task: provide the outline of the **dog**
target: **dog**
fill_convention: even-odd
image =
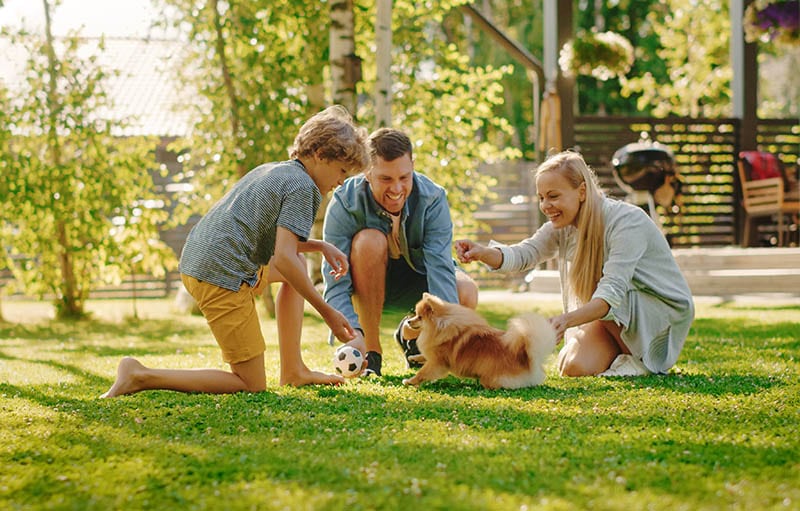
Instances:
[[[514,389],[540,385],[545,379],[543,363],[556,347],[556,334],[549,322],[541,315],[530,313],[510,319],[506,331],[492,327],[476,311],[464,306],[446,302],[431,294],[425,293],[415,307],[415,316],[408,320],[409,327],[421,331],[416,343],[425,362],[414,376],[403,380],[403,384],[416,386],[424,382],[438,380],[451,373],[461,378],[476,378],[483,387],[489,389],[505,388]]]

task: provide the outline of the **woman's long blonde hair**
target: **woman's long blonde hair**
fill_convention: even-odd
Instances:
[[[604,194],[597,182],[596,176],[578,152],[565,151],[550,156],[539,166],[536,173],[537,177],[546,172],[557,172],[562,176],[576,189],[585,182],[586,193],[577,215],[576,249],[569,274],[569,284],[575,296],[580,303],[587,303],[591,298],[601,277],[604,259],[604,237],[605,225],[602,208]]]

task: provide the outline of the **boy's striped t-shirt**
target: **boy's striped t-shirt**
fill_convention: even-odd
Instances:
[[[322,201],[321,193],[298,159],[284,162],[265,164],[257,167],[241,178],[234,186],[190,231],[182,251],[179,268],[181,273],[232,291],[238,291],[244,281],[253,287],[256,283],[260,268],[268,263],[274,253],[277,227],[282,227],[296,234],[301,241],[308,240],[316,213]]]

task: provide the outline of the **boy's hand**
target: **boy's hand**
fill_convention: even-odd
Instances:
[[[336,338],[345,343],[352,340],[356,337],[356,333],[344,315],[337,310],[329,306],[329,311],[324,314],[323,318]]]
[[[330,272],[336,281],[347,273],[349,269],[349,264],[347,256],[343,252],[333,245],[327,242],[323,242],[321,252],[323,256],[332,268]]]

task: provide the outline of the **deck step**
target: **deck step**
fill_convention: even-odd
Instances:
[[[706,248],[702,249],[675,249],[673,253],[694,295],[699,296],[717,296],[721,297],[754,294],[783,294],[795,296],[800,300],[800,248]],[[525,279],[530,281],[527,287],[531,291],[542,293],[560,293],[558,270],[536,270]]]

